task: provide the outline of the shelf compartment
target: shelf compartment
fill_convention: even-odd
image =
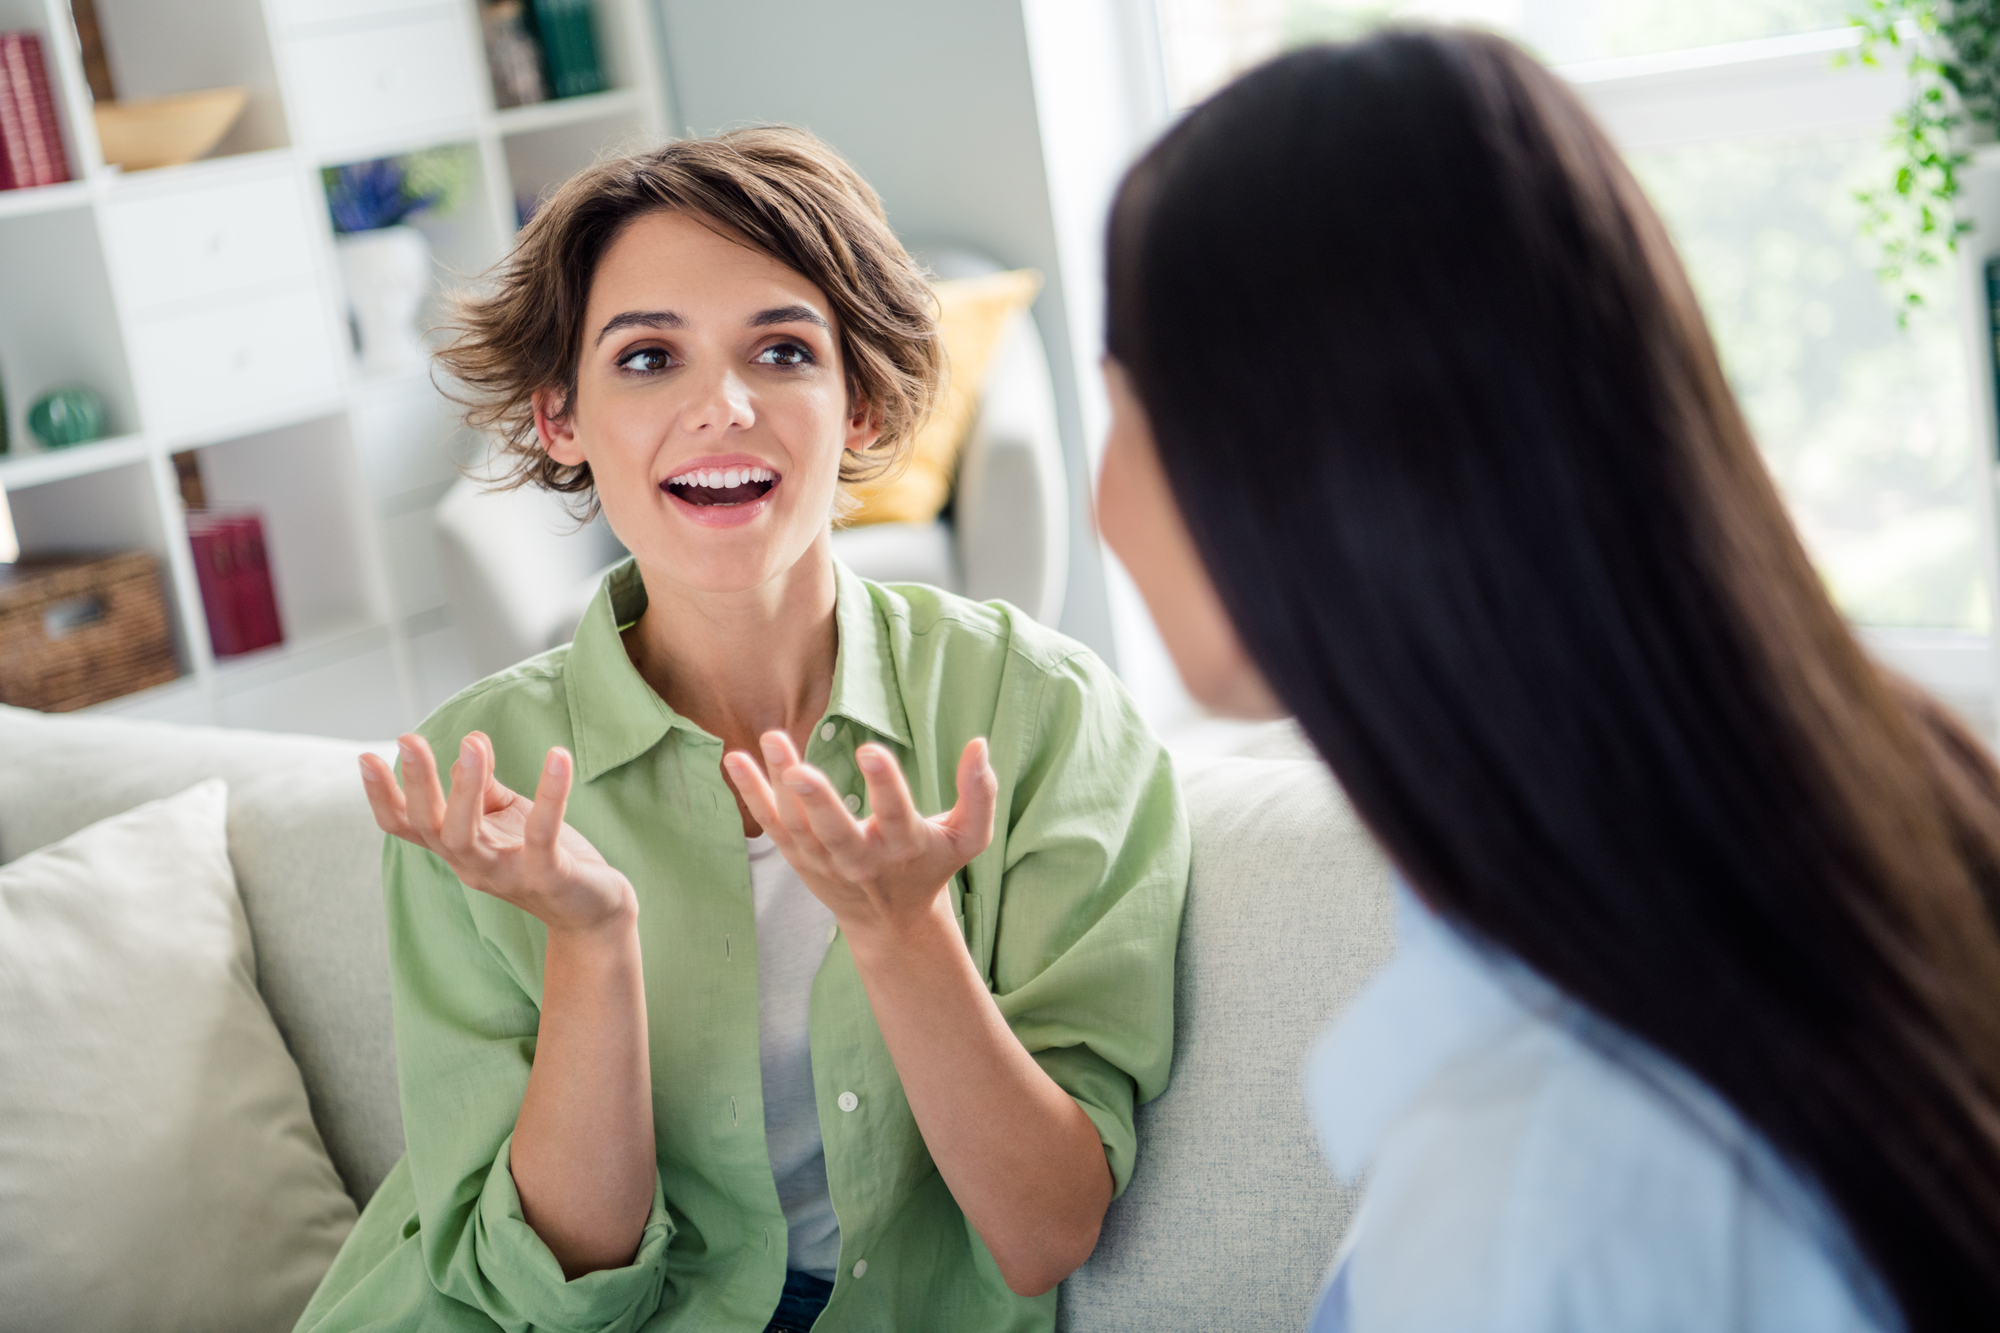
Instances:
[[[189,620],[180,605],[172,575],[171,543],[153,476],[152,460],[141,457],[123,464],[59,478],[46,478],[8,498],[23,557],[144,550],[159,559],[178,664],[186,674],[190,659],[185,631]],[[77,453],[95,446],[76,446]]]
[[[66,384],[85,384],[103,398],[107,408],[106,433],[118,436],[138,429],[139,419],[116,308],[93,216],[86,212],[45,212],[0,219],[0,342],[0,384],[5,387],[11,439],[30,440],[25,421],[32,403],[51,389]]]
[[[389,609],[371,573],[375,542],[344,418],[331,417],[209,445],[196,451],[206,503],[219,510],[250,509],[259,513],[286,644],[307,643],[360,626],[387,622]],[[330,559],[328,553],[350,553],[346,558]]]
[[[637,149],[643,145],[644,128],[635,111],[629,119],[615,115],[595,117],[507,135],[501,142],[514,195],[516,221],[522,223],[548,194],[580,171],[598,161],[607,150]]]
[[[14,495],[33,487],[129,465],[146,458],[146,444],[141,436],[130,435],[59,449],[39,448],[0,455],[0,488]]]
[[[219,158],[289,146],[291,138],[260,0],[178,0],[170,4],[155,0],[94,0],[109,65],[120,100],[134,100],[225,86],[244,86],[249,94],[243,113],[207,157]]]
[[[72,184],[86,175],[90,165],[77,117],[88,112],[88,94],[83,89],[83,72],[76,51],[73,25],[67,22],[51,23],[58,13],[67,21],[68,5],[45,4],[42,0],[0,0],[0,31],[30,30],[39,38],[65,162]],[[40,195],[66,188],[60,184],[0,192],[0,202],[17,196]],[[95,145],[94,127],[89,131],[89,143]]]

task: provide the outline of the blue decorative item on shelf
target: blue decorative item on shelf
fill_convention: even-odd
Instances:
[[[91,389],[77,384],[57,388],[44,395],[31,406],[28,415],[28,427],[48,448],[61,448],[97,440],[104,436],[106,410],[102,398]]]
[[[336,233],[346,235],[396,226],[425,209],[447,214],[457,206],[469,182],[471,163],[469,153],[461,147],[450,146],[386,158],[323,168],[322,179]]]

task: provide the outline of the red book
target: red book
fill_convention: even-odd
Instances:
[[[188,514],[188,530],[194,566],[202,597],[212,651],[218,659],[242,652],[242,639],[229,592],[234,561],[233,549],[225,524],[197,510]]]
[[[215,657],[229,657],[284,642],[260,519],[251,514],[192,511],[188,515],[188,532]]]
[[[230,520],[232,538],[235,549],[234,588],[235,615],[243,638],[244,652],[284,642],[260,519],[252,515],[241,515]]]
[[[26,127],[19,103],[15,97],[4,48],[0,46],[0,189],[20,188],[31,183],[33,174]]]
[[[56,184],[70,179],[40,38],[34,31],[0,32],[0,189]]]

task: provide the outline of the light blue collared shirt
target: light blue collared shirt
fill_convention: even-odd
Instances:
[[[1320,1042],[1308,1062],[1307,1091],[1321,1145],[1338,1173],[1350,1181],[1369,1168],[1369,1188],[1312,1319],[1311,1333],[1555,1333],[1679,1333],[1891,1333],[1903,1325],[1879,1283],[1854,1254],[1843,1225],[1727,1104],[1679,1067],[1591,1014],[1516,962],[1478,947],[1398,888],[1398,953]]]

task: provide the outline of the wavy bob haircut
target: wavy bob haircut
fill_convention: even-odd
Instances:
[[[822,291],[836,312],[840,353],[852,400],[869,404],[881,427],[873,446],[842,458],[841,482],[869,480],[899,467],[940,392],[945,363],[934,296],[921,271],[891,230],[877,194],[836,152],[804,130],[762,127],[684,141],[598,163],[570,179],[546,200],[483,288],[458,296],[438,364],[459,383],[466,424],[498,440],[500,459],[493,481],[502,489],[531,484],[597,502],[589,464],[563,465],[548,456],[536,435],[532,397],[540,389],[556,389],[566,415],[574,401],[586,306],[596,269],[611,243],[634,218],[665,211],[684,212],[718,227],[804,276]]]

